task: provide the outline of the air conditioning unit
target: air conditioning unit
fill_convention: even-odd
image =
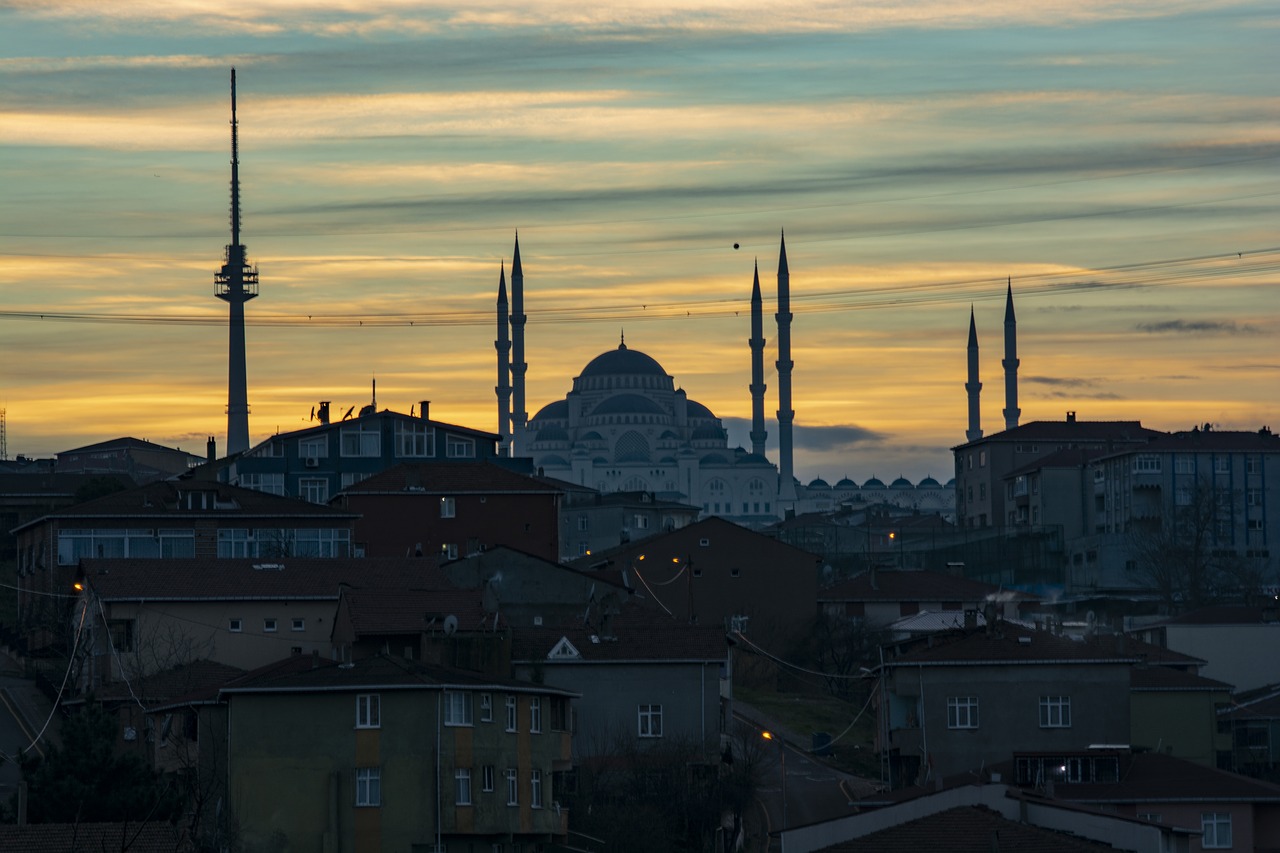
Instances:
[[[310,468],[317,468],[319,465],[319,459],[316,457],[305,457],[305,467]]]

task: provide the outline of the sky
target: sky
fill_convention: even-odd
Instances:
[[[237,68],[243,242],[260,274],[260,296],[246,305],[251,441],[306,426],[315,403],[331,399],[335,413],[369,403],[375,378],[378,406],[404,412],[425,398],[434,419],[496,432],[495,295],[518,229],[525,278],[529,412],[564,396],[587,361],[621,341],[656,358],[686,392],[725,420],[731,443],[749,446],[749,297],[756,262],[764,295],[770,446],[777,436],[776,269],[784,229],[792,287],[796,472],[800,479],[948,478],[967,425],[966,346],[971,309],[981,345],[982,429],[1004,429],[1003,323],[1006,286],[1016,297],[1021,420],[1136,420],[1157,429],[1280,427],[1280,50],[1280,10],[1271,2],[1073,0],[1066,2],[639,0],[615,6],[532,0],[211,3],[206,0],[0,0],[0,391],[8,456],[41,456],[126,434],[204,454],[206,435],[226,446],[227,308],[212,287],[229,236],[230,68]]]

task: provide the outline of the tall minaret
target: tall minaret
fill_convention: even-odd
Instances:
[[[505,263],[500,268],[500,278],[497,302],[497,338],[495,342],[495,348],[497,352],[497,385],[495,389],[498,402],[498,411],[499,455],[510,455],[509,439],[511,427],[511,401],[512,389],[510,381],[510,353],[511,345],[508,335],[510,322],[505,277]]]
[[[526,408],[526,389],[525,378],[527,367],[525,360],[524,333],[527,318],[524,312],[524,296],[522,268],[517,231],[515,242],[511,283],[511,313],[510,318],[512,351],[511,372],[513,379],[513,405],[511,430],[512,440],[512,457],[527,454],[525,431],[528,419]]]
[[[966,441],[974,441],[981,438],[983,434],[980,426],[980,393],[982,385],[979,379],[979,353],[974,312],[971,305],[971,318],[968,343],[968,380],[964,386],[968,395],[968,417],[969,425],[966,435]]]
[[[227,245],[224,264],[215,277],[215,295],[229,304],[230,325],[226,453],[230,455],[248,450],[249,442],[244,304],[258,295],[258,271],[249,265],[246,258],[246,247],[240,243],[240,206],[238,172],[238,129],[236,115],[236,75],[233,67],[231,74],[231,243]]]
[[[764,381],[764,350],[766,341],[763,335],[763,311],[757,261],[754,273],[753,288],[751,299],[751,336],[750,341],[752,378],[750,388],[752,403],[752,427],[750,435],[753,454],[765,456],[767,433],[765,426],[764,399],[767,387]]]
[[[794,414],[791,397],[791,377],[793,365],[791,358],[791,323],[793,316],[790,310],[789,271],[785,247],[785,232],[781,238],[780,256],[777,275],[778,285],[778,309],[775,317],[778,328],[778,358],[776,365],[779,381],[779,408],[777,413],[779,428],[779,501],[794,503],[796,499],[794,480],[792,429]]]
[[[1020,411],[1017,401],[1017,373],[1020,362],[1017,356],[1016,331],[1016,321],[1013,303],[1010,277],[1008,284],[1004,325],[1005,358],[1001,361],[1005,374],[1005,390],[1006,406],[1003,412],[1006,430],[1019,426]]]

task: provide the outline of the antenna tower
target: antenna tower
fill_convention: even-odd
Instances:
[[[7,449],[6,424],[6,409],[0,407],[0,461],[4,461],[8,460]]]
[[[244,323],[244,303],[258,295],[258,270],[248,264],[246,248],[240,241],[240,205],[238,167],[238,125],[236,115],[236,74],[233,67],[231,74],[231,204],[230,212],[231,242],[226,248],[223,267],[215,275],[215,295],[228,303],[230,318],[226,454],[230,455],[248,450],[249,445],[246,354]]]

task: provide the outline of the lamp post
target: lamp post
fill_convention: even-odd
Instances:
[[[785,757],[785,745],[781,737],[769,731],[765,730],[760,733],[763,739],[771,741],[776,739],[779,747],[781,773],[782,811],[783,816],[782,827],[783,835],[780,836],[780,845],[782,853],[785,853],[785,833],[788,827],[787,780]]]

